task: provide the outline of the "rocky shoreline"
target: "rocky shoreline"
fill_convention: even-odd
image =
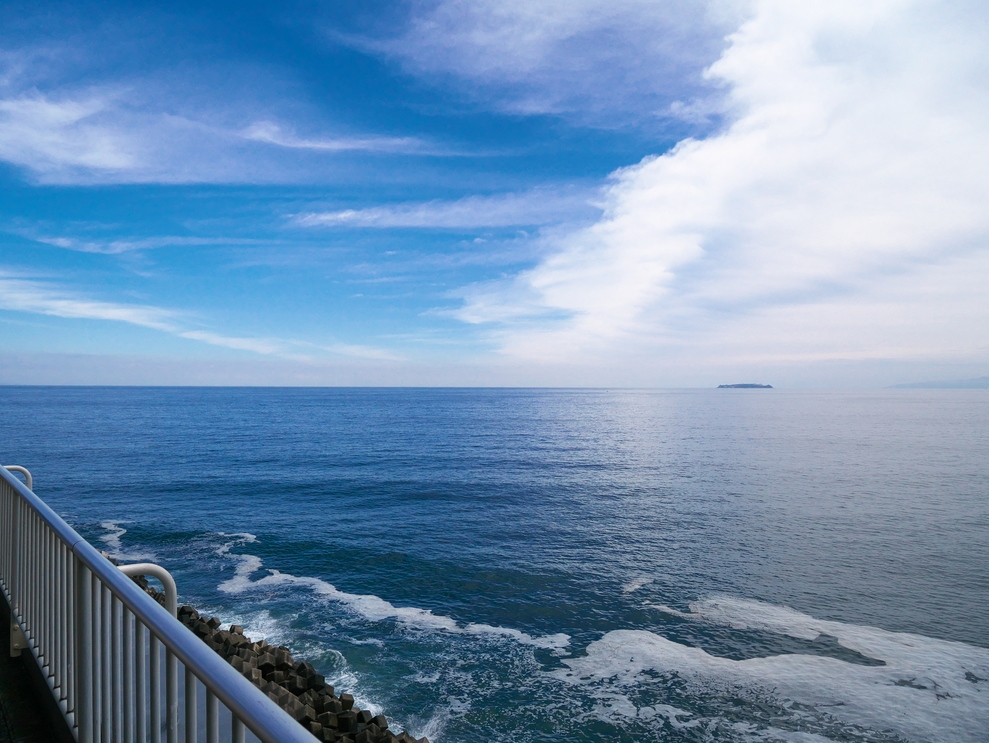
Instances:
[[[232,625],[224,631],[222,621],[215,617],[204,617],[192,606],[184,605],[178,608],[178,619],[204,642],[314,735],[315,739],[324,743],[429,743],[428,738],[415,739],[406,732],[394,733],[388,729],[388,722],[384,715],[376,715],[355,706],[353,696],[347,693],[336,694],[333,686],[327,684],[324,677],[309,663],[295,660],[287,647],[270,645],[264,641],[254,642],[244,634],[242,626]],[[144,576],[134,576],[133,580],[154,599],[164,605],[164,594],[151,586]]]

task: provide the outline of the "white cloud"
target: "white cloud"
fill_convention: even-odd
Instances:
[[[29,94],[0,100],[0,159],[27,168],[40,174],[50,173],[66,168],[83,168],[89,170],[117,172],[132,170],[138,163],[132,142],[100,120],[111,104],[103,97],[95,95],[72,99],[52,100],[34,90]]]
[[[99,320],[119,322],[169,333],[180,337],[226,348],[251,351],[260,354],[278,354],[285,351],[287,343],[277,340],[226,336],[206,331],[184,329],[179,322],[180,313],[155,306],[119,303],[95,300],[50,284],[0,271],[0,309],[74,319]]]
[[[719,55],[729,6],[690,0],[659,2],[652,0],[441,0],[416,3],[409,25],[399,37],[384,41],[364,41],[362,45],[399,59],[407,69],[417,74],[462,80],[463,88],[500,108],[519,113],[561,113],[596,125],[620,126],[645,116],[665,115],[697,120],[702,109],[712,109],[695,101],[711,94],[702,84],[701,71]]]
[[[79,252],[111,255],[176,246],[251,245],[261,245],[268,244],[272,241],[244,238],[212,238],[177,236],[160,236],[141,238],[122,238],[107,240],[91,240],[60,236],[39,236],[28,230],[11,231],[40,243]]]
[[[651,349],[639,361],[654,364],[673,357],[739,359],[878,357],[919,358],[931,353],[989,356],[984,330],[989,319],[989,294],[982,287],[989,263],[989,103],[985,5],[897,1],[808,4],[766,0],[759,2],[707,75],[728,87],[732,123],[723,132],[703,140],[686,140],[672,151],[615,173],[601,221],[558,240],[554,251],[533,268],[508,281],[467,287],[462,320],[497,323],[495,336],[509,355],[542,360],[599,359]]]
[[[182,313],[150,305],[124,304],[91,299],[73,291],[67,291],[51,283],[28,278],[0,269],[0,310],[38,314],[65,318],[119,322],[164,332],[178,337],[228,349],[247,351],[264,356],[271,356],[305,365],[318,361],[311,355],[299,353],[298,348],[321,351],[331,355],[359,359],[391,362],[404,360],[400,356],[388,350],[366,345],[338,343],[323,345],[302,341],[267,338],[231,336],[204,330],[190,329],[182,321]]]
[[[374,207],[301,214],[296,219],[296,224],[307,227],[425,228],[451,229],[483,227],[502,227],[540,225],[572,221],[582,216],[597,216],[601,211],[591,204],[592,194],[575,190],[569,191],[534,190],[529,192],[500,194],[492,196],[474,196],[452,201],[439,200]]]
[[[211,103],[184,99],[181,91],[189,85],[187,80],[178,84],[150,76],[144,80],[59,87],[48,80],[45,89],[39,90],[17,60],[27,54],[0,56],[0,160],[22,168],[38,182],[64,184],[133,183],[265,183],[298,182],[327,176],[327,163],[334,154],[348,152],[389,153],[427,156],[456,154],[414,137],[392,137],[360,134],[306,138],[291,133],[286,126],[259,120],[245,127],[259,107],[299,108],[292,101],[280,101],[275,93],[268,93],[274,101],[231,100],[219,90]],[[327,160],[312,157],[314,153],[324,153]],[[44,59],[35,63],[44,68]]]
[[[253,338],[232,337],[219,335],[211,332],[203,331],[186,331],[175,332],[180,337],[200,341],[212,345],[238,350],[245,350],[260,354],[275,354],[284,349],[284,343],[276,340]]]
[[[121,304],[90,299],[71,292],[67,292],[45,283],[23,278],[0,271],[0,309],[79,319],[111,320],[173,333],[175,313],[154,306]]]
[[[425,153],[429,149],[422,140],[412,137],[362,137],[352,138],[344,137],[313,139],[302,138],[284,131],[281,126],[268,121],[256,122],[244,130],[241,135],[245,139],[292,149],[309,150],[323,152],[334,152],[357,151],[402,153]]]

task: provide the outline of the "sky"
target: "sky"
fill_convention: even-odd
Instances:
[[[410,0],[406,2],[290,2],[278,3],[0,3],[0,384],[142,384],[697,387],[753,381],[783,387],[869,387],[989,374],[989,5],[968,0],[795,3],[788,0]]]

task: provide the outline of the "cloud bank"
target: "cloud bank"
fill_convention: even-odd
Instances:
[[[558,239],[547,258],[512,279],[467,286],[459,318],[472,323],[489,323],[504,354],[552,363],[641,352],[655,364],[688,353],[699,364],[722,356],[757,364],[760,359],[919,358],[933,354],[989,360],[985,334],[989,305],[983,282],[989,268],[989,74],[986,6],[924,2],[796,4],[777,0],[761,0],[730,39],[726,51],[705,73],[711,81],[727,87],[730,122],[722,132],[701,140],[686,139],[671,151],[614,173],[600,222]]]

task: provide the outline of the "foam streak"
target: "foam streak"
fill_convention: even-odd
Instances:
[[[222,592],[235,594],[257,589],[288,585],[303,586],[322,598],[342,604],[370,621],[378,622],[393,619],[410,628],[460,634],[498,636],[509,638],[519,643],[536,647],[560,650],[569,644],[569,636],[562,634],[534,637],[519,630],[472,623],[463,626],[451,617],[435,614],[430,610],[413,607],[398,607],[384,599],[372,594],[359,595],[341,591],[326,581],[314,577],[296,576],[268,568],[268,575],[252,581],[251,576],[262,569],[262,560],[256,556],[244,554],[234,554],[231,550],[238,545],[255,541],[253,535],[222,535],[239,537],[236,541],[229,542],[218,548],[217,553],[237,562],[234,576],[217,586]]]

